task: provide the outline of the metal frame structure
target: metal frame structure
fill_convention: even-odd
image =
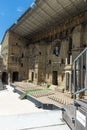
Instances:
[[[83,92],[87,90],[87,48],[85,48],[74,61],[74,99],[76,99],[76,95]],[[84,71],[85,68],[85,73]],[[78,76],[77,74],[78,72]],[[85,74],[85,78],[84,76]]]
[[[46,0],[48,1],[44,0],[36,0],[33,5],[33,6],[30,7],[17,21],[17,22],[10,27],[10,30],[14,32],[19,35],[29,39],[33,38],[31,37],[37,35],[37,33],[40,33],[47,30],[48,29],[53,27],[51,26],[57,25],[77,15],[86,10],[87,10],[87,2],[84,2],[84,0]]]

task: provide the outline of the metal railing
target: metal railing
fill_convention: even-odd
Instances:
[[[87,90],[87,48],[85,48],[79,55],[79,57],[78,55],[74,61],[74,99],[76,99],[76,95],[81,93]]]

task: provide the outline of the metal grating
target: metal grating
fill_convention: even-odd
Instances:
[[[26,36],[27,38],[32,36],[34,34],[40,31],[47,29],[47,28],[52,26],[54,24],[59,23],[65,20],[67,20],[67,19],[79,14],[81,12],[85,11],[87,7],[87,2],[84,2],[84,0],[41,0],[38,2],[36,2],[36,4],[34,8],[30,8],[25,12],[26,13],[22,15],[21,18],[18,19],[16,24],[13,25],[10,29],[15,32],[19,34],[19,35]]]

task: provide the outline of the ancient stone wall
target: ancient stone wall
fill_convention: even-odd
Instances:
[[[27,40],[20,36],[10,31],[11,32],[7,32],[4,38],[2,46],[2,52],[4,63],[7,67],[8,65],[8,73],[9,71],[12,78],[13,72],[19,72],[19,79],[17,80],[23,80],[27,79],[36,84],[40,84],[41,82],[49,84],[53,84],[61,86],[62,85],[64,85],[65,81],[65,67],[67,68],[68,65],[72,65],[72,64],[74,60],[79,54],[87,45],[87,27],[86,23],[82,23],[78,25],[77,25],[74,27],[67,30],[63,30],[63,31],[58,33],[57,36],[46,39],[43,39],[37,42],[35,42]],[[70,74],[74,70],[69,70]],[[67,71],[68,73],[68,70],[66,70]]]
[[[11,79],[7,79],[12,82],[13,78],[13,74],[14,72],[18,72],[18,80],[24,80],[28,78],[28,70],[27,72],[28,68],[27,70],[28,64],[28,53],[27,44],[27,40],[26,40],[20,36],[10,31],[8,31],[5,36],[2,44],[2,53],[4,65],[7,67],[6,70],[7,71],[9,76],[7,77]]]
[[[3,40],[3,44],[1,46],[1,52],[3,59],[3,63],[6,70],[8,67],[8,58],[9,54],[8,56],[9,46],[9,32],[6,32],[6,33]]]

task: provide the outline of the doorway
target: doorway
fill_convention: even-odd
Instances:
[[[8,84],[8,73],[7,72],[3,72],[2,75],[2,83],[4,84]]]
[[[17,72],[13,72],[13,77],[12,81],[15,82],[13,81],[18,81],[18,77],[19,73]]]
[[[31,77],[32,83],[34,80],[34,72],[32,72]]]
[[[54,85],[58,85],[58,72],[57,71],[53,71],[53,79],[52,84]]]

